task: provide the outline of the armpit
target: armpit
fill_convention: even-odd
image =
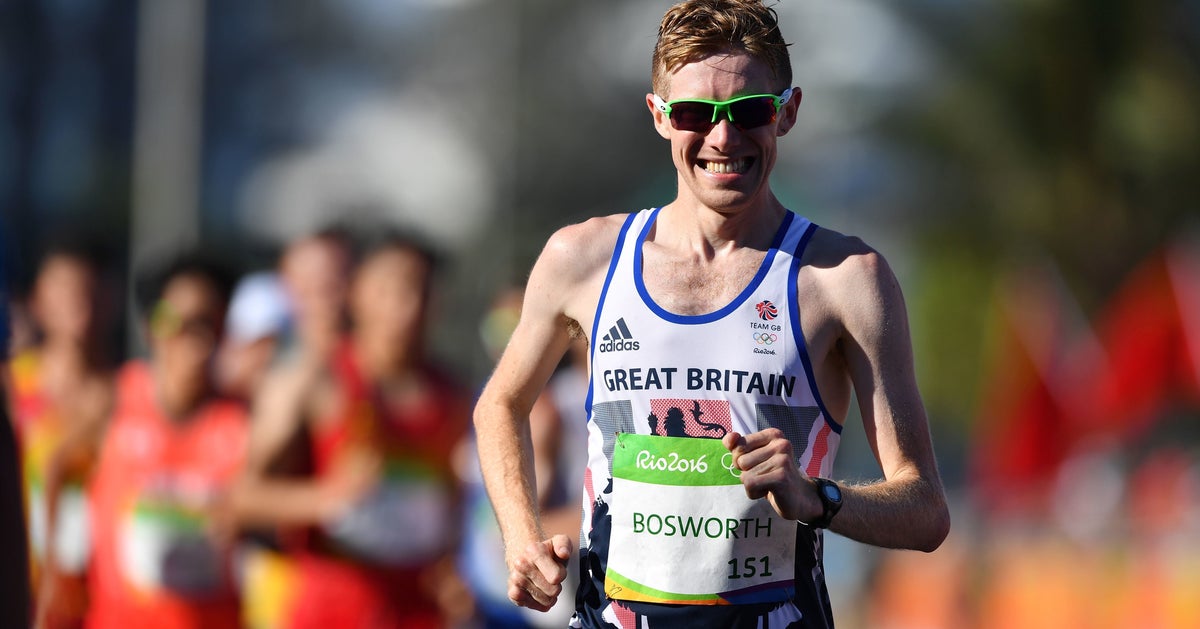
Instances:
[[[567,318],[567,330],[572,341],[573,340],[587,340],[586,335],[581,325],[575,319]]]

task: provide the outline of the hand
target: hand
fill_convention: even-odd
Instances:
[[[797,465],[791,444],[778,428],[768,429],[744,436],[732,431],[723,438],[723,445],[732,452],[734,465],[742,471],[740,477],[748,497],[754,499],[766,497],[779,515],[785,519],[811,522],[823,514],[823,506],[813,488],[813,482]]]
[[[508,596],[517,605],[544,612],[549,610],[555,603],[562,590],[561,584],[567,576],[567,563],[573,551],[571,540],[566,535],[558,534],[547,540],[531,543],[519,554],[509,561],[510,570]]]
[[[204,506],[205,523],[210,537],[218,548],[226,549],[232,546],[239,530],[239,524],[236,511],[234,507],[234,499],[230,491],[221,491],[209,497]]]
[[[372,491],[377,485],[383,474],[383,457],[376,449],[366,446],[351,446],[336,459],[329,473],[319,481],[323,503],[320,509],[326,519],[335,519],[341,517]]]

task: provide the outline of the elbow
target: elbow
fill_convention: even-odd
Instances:
[[[951,517],[944,497],[940,496],[938,500],[929,509],[929,519],[922,538],[914,549],[927,553],[931,553],[938,549],[949,534],[951,526]]]

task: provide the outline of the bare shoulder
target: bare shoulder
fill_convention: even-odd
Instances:
[[[551,236],[536,263],[528,281],[525,308],[533,316],[565,317],[587,330],[598,299],[614,248],[627,214],[619,214],[594,218],[561,228]]]
[[[883,255],[859,238],[822,228],[815,233],[804,253],[802,271],[798,280],[803,294],[819,294],[824,304],[846,324],[853,326],[854,320],[865,323],[882,319],[897,308],[903,308],[902,292],[893,272]]]
[[[627,214],[615,214],[606,216],[592,218],[585,221],[560,228],[548,240],[538,262],[540,266],[547,263],[561,274],[566,273],[578,279],[588,276],[598,267],[606,267]]]
[[[266,375],[260,388],[254,404],[256,415],[262,414],[298,416],[306,416],[311,414],[311,408],[324,390],[328,388],[329,373],[324,363],[293,357],[272,368]]]

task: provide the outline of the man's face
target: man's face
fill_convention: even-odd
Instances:
[[[312,238],[297,243],[290,247],[282,262],[282,277],[295,306],[298,318],[305,322],[320,319],[322,324],[338,320],[345,300],[345,290],[350,266],[349,255],[343,246],[333,240]]]
[[[194,274],[183,274],[169,280],[157,305],[151,315],[150,326],[154,359],[162,376],[170,381],[170,388],[188,395],[197,395],[207,387],[209,380],[209,367],[220,338],[224,315],[224,305],[216,289],[206,277]]]
[[[69,338],[78,342],[84,342],[95,324],[96,278],[94,272],[84,261],[68,256],[54,256],[47,261],[39,274],[35,288],[33,305],[38,321],[48,335]]]
[[[355,275],[351,296],[352,315],[356,330],[377,342],[408,349],[422,332],[428,265],[417,253],[404,249],[393,248],[376,253],[365,260]]]
[[[800,95],[797,89],[793,97],[779,112],[774,122],[757,128],[740,131],[722,114],[713,128],[705,133],[675,129],[667,116],[655,108],[648,94],[647,101],[653,114],[656,128],[661,135],[670,141],[673,161],[678,172],[680,201],[689,200],[723,213],[736,212],[767,198],[769,176],[776,160],[776,141],[793,126]],[[780,92],[768,66],[744,53],[716,55],[685,65],[668,77],[669,94],[658,94],[663,100],[698,99],[722,101],[740,96]]]

